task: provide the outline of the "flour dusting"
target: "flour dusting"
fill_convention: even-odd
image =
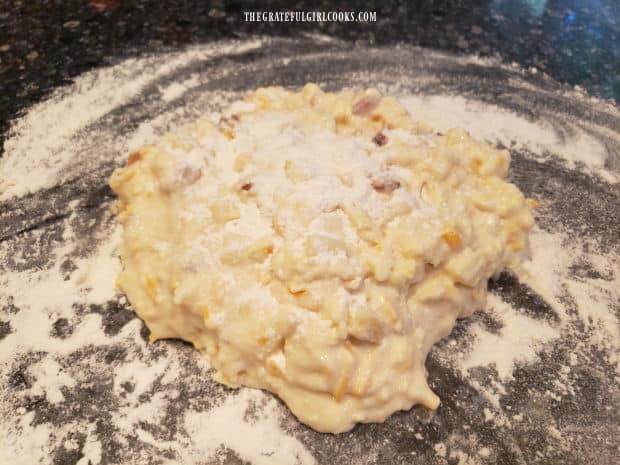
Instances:
[[[546,121],[534,121],[491,104],[487,104],[460,96],[432,95],[434,96],[405,96],[400,100],[410,113],[420,119],[425,121],[438,130],[444,131],[454,127],[462,127],[475,137],[495,144],[500,143],[505,146],[515,149],[527,149],[533,154],[541,158],[550,153],[561,154],[562,158],[570,167],[575,168],[577,162],[586,166],[590,171],[599,175],[609,182],[618,182],[618,175],[604,168],[609,153],[603,142],[567,123],[565,135]]]
[[[191,48],[187,51],[168,55],[165,60],[160,57],[127,60],[118,65],[87,73],[77,78],[71,86],[58,90],[47,100],[32,107],[25,116],[17,120],[9,130],[9,136],[4,146],[4,154],[0,162],[0,170],[4,173],[0,186],[0,201],[50,187],[66,178],[67,171],[71,172],[74,166],[83,163],[93,166],[97,154],[85,149],[80,142],[89,142],[85,136],[83,141],[76,141],[76,137],[107,114],[136,98],[143,96],[146,88],[158,79],[180,69],[196,60],[206,60],[217,54],[238,54],[259,47],[261,41]],[[199,79],[193,77],[182,83],[175,82],[160,90],[162,100],[169,101],[182,95],[188,85],[197,84]],[[128,148],[118,140],[117,154],[125,154]],[[28,173],[28,183],[20,180],[19,173]]]
[[[505,380],[511,377],[516,363],[524,363],[535,360],[537,350],[542,349],[544,343],[559,336],[559,331],[547,323],[535,320],[524,315],[512,306],[503,301],[497,295],[491,294],[487,302],[487,310],[503,325],[498,334],[490,333],[480,324],[475,324],[470,327],[470,333],[476,340],[474,348],[469,352],[463,354],[459,365],[465,376],[470,368],[493,366],[497,372],[500,380]]]

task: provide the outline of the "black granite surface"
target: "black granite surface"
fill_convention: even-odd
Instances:
[[[441,0],[342,2],[318,1],[212,1],[192,0],[168,1],[146,0],[46,0],[24,1],[0,0],[0,144],[4,139],[9,120],[23,109],[86,70],[105,65],[113,58],[229,37],[244,37],[255,34],[296,36],[310,32],[329,34],[342,38],[374,44],[403,42],[461,53],[499,56],[504,60],[538,68],[561,82],[582,86],[595,95],[620,101],[620,6],[617,0]],[[302,11],[376,11],[377,22],[355,23],[245,22],[243,11],[267,11],[291,10]]]

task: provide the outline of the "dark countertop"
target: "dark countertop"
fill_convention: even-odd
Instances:
[[[183,0],[172,2],[145,0],[126,2],[119,0],[18,1],[0,0],[0,143],[10,120],[23,109],[86,70],[108,64],[112,59],[172,47],[230,37],[243,37],[254,34],[283,35],[293,36],[310,32],[329,34],[349,40],[357,40],[381,45],[403,42],[466,54],[501,57],[505,62],[516,62],[526,67],[536,67],[561,82],[581,86],[594,95],[620,101],[620,11],[615,0],[588,2],[581,0],[519,0],[369,1],[359,8],[355,1],[339,2],[338,6],[326,1],[310,2],[199,1]],[[376,11],[377,21],[373,23],[354,23],[246,22],[242,11],[261,10],[333,11],[338,10]]]

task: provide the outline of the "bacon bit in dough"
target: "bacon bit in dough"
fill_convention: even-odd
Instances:
[[[253,183],[251,182],[245,182],[241,187],[241,189],[245,191],[249,191],[253,186]]]
[[[233,126],[233,124],[231,121],[228,117],[222,116],[219,121],[218,124],[221,126],[226,126],[230,128],[234,127]]]
[[[370,95],[364,97],[353,105],[352,110],[352,114],[356,116],[360,116],[364,117],[371,113],[378,105],[381,100],[379,96],[374,95]]]
[[[381,178],[375,179],[370,183],[375,191],[382,193],[390,194],[401,186],[401,182],[390,178],[385,177]]]
[[[376,145],[381,146],[386,145],[388,141],[387,136],[386,136],[381,132],[379,132],[373,137],[373,141]]]

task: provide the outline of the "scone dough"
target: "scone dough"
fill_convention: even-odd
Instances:
[[[205,118],[129,155],[128,166],[115,170],[109,183],[120,198],[120,220],[124,227],[119,282],[139,316],[148,324],[152,339],[179,338],[189,341],[210,359],[218,381],[233,386],[250,386],[275,392],[301,421],[322,432],[344,432],[359,422],[381,422],[392,413],[419,403],[435,410],[440,399],[428,388],[424,363],[431,346],[450,332],[456,320],[484,307],[488,277],[518,263],[527,247],[527,234],[533,223],[530,204],[516,186],[506,181],[510,154],[474,140],[458,128],[443,134],[434,133],[423,123],[415,123],[397,101],[374,90],[325,93],[310,83],[297,93],[274,87],[258,89],[230,107],[217,124]]]

